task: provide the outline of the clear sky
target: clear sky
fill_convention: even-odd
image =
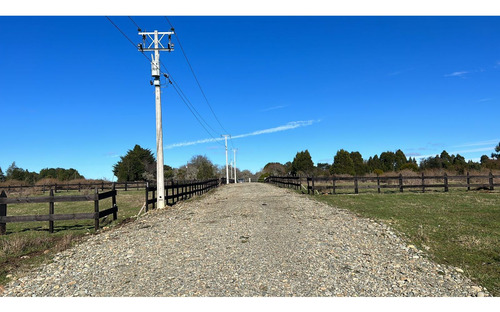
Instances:
[[[183,165],[194,155],[205,155],[217,165],[225,164],[224,141],[203,141],[227,133],[233,135],[228,148],[237,148],[237,164],[240,169],[260,170],[267,162],[291,162],[297,152],[308,149],[314,162],[331,162],[337,150],[359,151],[365,158],[387,151],[403,150],[406,155],[419,158],[440,153],[443,149],[477,161],[482,154],[490,155],[500,140],[499,122],[500,110],[500,17],[379,16],[168,16],[173,25],[188,58],[212,108],[224,129],[216,121],[192,74],[175,37],[175,52],[161,52],[161,60],[191,103],[210,126],[207,133],[171,86],[162,89],[165,164],[175,167]],[[97,16],[4,16],[0,17],[0,101],[1,121],[0,166],[4,172],[13,161],[20,167],[34,172],[49,167],[75,168],[87,178],[113,178],[112,166],[136,144],[156,152],[154,90],[148,61],[103,15]],[[171,27],[163,16],[131,16],[142,29],[168,31]],[[128,16],[111,16],[112,21],[135,43],[142,42],[136,27]]]

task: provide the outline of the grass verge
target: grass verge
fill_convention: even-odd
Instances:
[[[500,195],[499,191],[489,192],[471,192],[454,190],[449,192],[376,194],[342,195],[315,195],[313,198],[333,206],[350,210],[361,216],[379,220],[384,222],[401,233],[409,241],[422,250],[426,250],[432,260],[436,262],[462,268],[467,277],[487,288],[490,293],[495,296],[500,296]]]

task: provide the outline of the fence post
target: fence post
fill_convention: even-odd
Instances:
[[[95,190],[94,207],[95,217],[94,215],[95,225],[95,231],[98,231],[99,229],[99,205],[98,194],[98,190],[96,186]]]
[[[314,175],[312,178],[312,194],[315,195],[314,180]]]
[[[448,192],[448,180],[447,173],[444,173],[444,191],[447,192]]]
[[[159,186],[156,186],[156,188],[153,188],[152,193],[152,197],[153,199],[157,198],[157,187]],[[152,204],[152,208],[153,210],[156,209],[156,205],[157,199],[155,200],[153,200]]]
[[[78,191],[81,192],[81,184],[79,181],[78,186]]]
[[[53,202],[54,193],[52,189],[51,188],[49,196],[52,197],[49,203],[49,218],[53,218],[52,217],[54,213],[54,200]],[[49,233],[53,233],[54,229],[54,222],[53,220],[49,220]]]
[[[54,193],[57,193],[57,183],[55,183],[54,188]]]
[[[359,190],[358,192],[358,178],[355,174],[354,178],[355,194],[358,194]]]
[[[489,186],[490,190],[494,190],[493,175],[491,171],[490,170],[489,177]]]
[[[403,177],[401,173],[400,172],[399,179],[399,184],[400,192],[403,192]]]
[[[104,191],[104,183],[105,182],[101,181],[101,190]]]
[[[4,217],[7,216],[7,204],[0,204],[0,217]],[[6,233],[6,222],[0,222],[0,235],[5,235]],[[0,193],[0,198],[7,198],[6,192],[2,190],[1,195]]]
[[[149,186],[149,182],[146,182],[145,193],[145,211],[148,212],[148,196]]]
[[[425,181],[424,172],[421,173],[422,179],[421,177],[422,181],[422,192],[425,193]]]
[[[127,181],[125,181],[124,190],[125,191],[127,191]]]
[[[470,175],[468,170],[467,174],[467,178],[466,182],[467,186],[467,191],[470,191]]]
[[[377,176],[377,190],[379,194],[381,193],[380,184],[380,177],[378,173]]]
[[[332,181],[333,179],[333,184],[332,195],[335,195],[336,193],[336,177],[334,174]]]
[[[112,206],[113,208],[117,206],[116,200],[116,189],[114,181],[112,184],[112,191],[115,191],[115,192],[112,197]],[[113,220],[117,220],[117,211],[116,211],[114,212],[113,213]]]

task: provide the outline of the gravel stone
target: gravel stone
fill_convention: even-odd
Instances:
[[[89,236],[85,242],[57,254],[50,263],[15,277],[5,288],[2,296],[50,297],[67,296],[89,297],[130,296],[154,297],[159,296],[213,296],[220,297],[271,296],[334,297],[341,296],[358,297],[469,296],[474,297],[489,296],[487,290],[471,282],[459,270],[434,263],[413,245],[408,245],[388,226],[369,219],[359,217],[345,210],[331,207],[285,189],[262,183],[245,183],[224,186],[196,199],[180,203],[166,209],[151,211],[136,221],[117,228]]]

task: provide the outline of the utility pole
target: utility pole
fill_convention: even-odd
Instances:
[[[227,137],[229,136],[230,138],[230,135],[222,135],[221,136],[225,137],[225,145],[226,161],[226,184],[229,184],[229,179],[228,162],[228,156],[227,141]]]
[[[160,32],[156,30],[153,32],[139,32],[139,35],[142,35],[143,43],[138,45],[138,46],[140,52],[149,51],[154,51],[154,58],[152,55],[151,68],[151,74],[153,78],[155,89],[156,121],[156,136],[157,158],[157,208],[165,208],[164,170],[163,147],[162,114],[161,105],[160,67],[160,51],[166,51],[170,52],[173,51],[173,45],[171,42],[171,36],[175,32]],[[165,35],[168,35],[168,43],[166,48],[161,42]],[[152,41],[146,48],[146,37],[147,37]]]
[[[234,155],[234,175],[235,183],[237,183],[237,177],[236,172],[237,174],[236,165],[236,153],[237,149],[233,149]]]

